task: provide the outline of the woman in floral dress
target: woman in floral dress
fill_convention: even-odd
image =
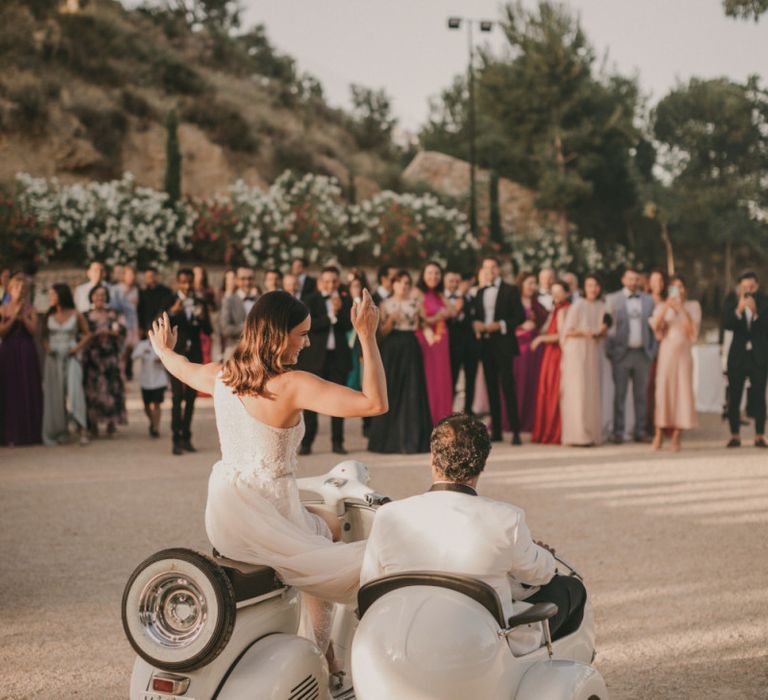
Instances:
[[[114,435],[117,424],[126,424],[125,388],[120,359],[126,333],[126,328],[115,311],[108,308],[109,296],[108,290],[103,287],[94,287],[89,296],[92,308],[86,315],[90,333],[90,339],[83,352],[84,385],[86,398],[88,422],[92,435],[97,436],[99,423],[106,421],[108,437]]]

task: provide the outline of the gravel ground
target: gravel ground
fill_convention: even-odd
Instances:
[[[680,453],[651,453],[645,445],[607,446],[597,449],[494,446],[479,492],[524,506],[534,535],[556,546],[584,575],[597,613],[598,665],[613,699],[768,699],[768,455],[753,448],[722,450],[725,429],[715,417],[705,416]],[[0,698],[126,698],[133,654],[122,632],[119,610],[124,583],[137,563],[158,549],[178,545],[208,550],[203,524],[207,477],[218,454],[211,400],[200,400],[195,419],[196,455],[172,457],[166,415],[162,440],[147,437],[145,420],[134,397],[128,426],[113,440],[101,439],[86,447],[0,449]],[[430,482],[427,457],[383,457],[357,453],[371,467],[375,488],[396,498],[424,490]],[[327,419],[322,419],[316,454],[299,461],[302,475],[321,474],[333,465]],[[359,419],[347,423],[348,448],[362,450]]]

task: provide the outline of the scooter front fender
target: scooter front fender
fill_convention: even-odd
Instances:
[[[285,700],[289,698],[326,698],[328,691],[328,674],[326,662],[317,646],[308,640],[294,635],[272,634],[257,641],[238,659],[230,670],[219,693],[215,696],[216,700],[243,700],[247,698],[257,698],[261,700]]]
[[[608,700],[608,694],[603,678],[595,668],[573,661],[557,659],[537,662],[527,670],[522,679],[515,696],[515,700]]]

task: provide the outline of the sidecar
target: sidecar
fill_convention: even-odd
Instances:
[[[594,619],[591,607],[587,604],[581,626],[575,631],[551,644],[546,621],[558,611],[553,603],[538,603],[506,621],[496,590],[484,582],[470,577],[438,572],[413,571],[382,577],[363,586],[358,595],[360,622],[352,646],[352,671],[356,697],[360,700],[387,700],[393,698],[419,700],[608,700],[607,688],[599,672],[591,665],[594,658]],[[515,656],[509,646],[508,635],[520,625],[543,625],[547,645],[522,656]]]

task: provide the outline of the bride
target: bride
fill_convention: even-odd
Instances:
[[[348,544],[332,541],[340,538],[338,521],[329,513],[301,505],[295,476],[298,448],[304,432],[303,409],[338,417],[373,416],[388,411],[386,381],[375,337],[379,312],[367,291],[350,312],[363,352],[362,392],[326,381],[310,373],[290,370],[309,343],[310,317],[306,306],[287,292],[275,291],[261,296],[248,314],[241,339],[231,358],[223,363],[195,364],[173,351],[177,337],[166,313],[155,321],[149,335],[154,349],[170,374],[198,391],[212,394],[222,457],[214,466],[209,481],[205,520],[209,541],[226,558],[274,567],[284,582],[303,591],[304,604],[318,644],[332,658],[329,642],[332,602],[351,603],[358,588],[364,541]]]

